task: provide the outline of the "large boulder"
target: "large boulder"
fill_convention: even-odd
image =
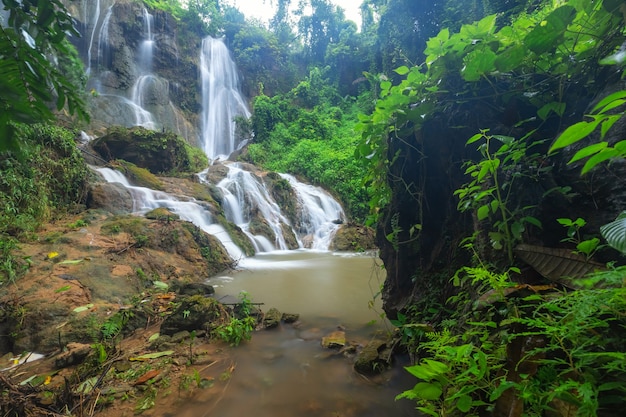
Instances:
[[[184,172],[198,172],[207,167],[209,162],[206,157],[199,149],[191,147],[180,137],[173,133],[153,131],[138,126],[133,128],[113,127],[108,129],[107,134],[94,140],[91,144],[92,148],[105,160],[114,160],[121,159],[132,163],[139,167],[144,168],[155,174]]]
[[[341,225],[341,227],[336,232],[330,245],[330,249],[334,251],[363,251],[376,249],[375,238],[375,232],[372,228],[352,223]]]
[[[118,183],[99,183],[92,186],[89,192],[87,200],[87,207],[93,209],[103,209],[113,214],[123,214],[132,212],[133,208],[133,199],[127,188]]]

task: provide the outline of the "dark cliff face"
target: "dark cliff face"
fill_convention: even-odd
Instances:
[[[127,0],[83,0],[79,2],[68,2],[68,8],[76,18],[81,37],[73,40],[89,74],[87,89],[89,93],[88,102],[92,119],[88,129],[91,133],[100,134],[110,125],[132,126],[145,123],[138,115],[137,105],[152,114],[153,123],[150,127],[174,132],[186,138],[189,143],[196,144],[198,136],[198,115],[200,111],[200,100],[198,62],[202,34],[191,34],[172,16],[162,10],[147,10],[141,1]],[[145,56],[146,40],[150,40],[150,54]],[[148,24],[146,12],[152,15]]]
[[[470,262],[470,254],[459,246],[461,241],[479,231],[491,230],[487,222],[478,223],[470,213],[460,213],[457,209],[458,199],[453,192],[469,180],[461,163],[469,159],[476,160],[478,155],[465,145],[468,138],[486,126],[492,126],[490,134],[503,134],[519,138],[524,135],[505,120],[507,115],[484,108],[465,109],[458,108],[453,123],[448,115],[440,115],[427,122],[411,136],[399,139],[388,139],[388,158],[390,162],[387,177],[392,193],[390,204],[382,210],[377,232],[377,243],[388,275],[383,290],[384,309],[391,318],[410,304],[426,308],[442,305],[455,290],[450,281],[457,269]],[[621,159],[597,167],[584,177],[580,175],[583,163],[571,164],[567,163],[579,148],[599,140],[599,133],[552,156],[546,155],[551,139],[556,138],[564,127],[582,120],[585,110],[604,97],[626,87],[623,82],[604,87],[595,97],[588,97],[585,103],[571,103],[571,108],[579,107],[581,111],[564,120],[537,125],[536,138],[548,139],[543,146],[534,150],[544,155],[540,171],[535,177],[516,180],[509,205],[513,208],[534,206],[529,213],[541,221],[543,228],[529,227],[523,236],[525,242],[548,247],[569,247],[561,241],[566,237],[566,231],[555,219],[580,217],[588,221],[583,234],[598,236],[600,226],[611,221],[626,208],[626,161]],[[507,263],[503,251],[493,249],[486,236],[477,235],[476,248],[483,261],[503,266]],[[626,119],[616,123],[605,139],[612,144],[626,137]],[[624,260],[615,250],[607,249],[597,255],[599,261]],[[422,225],[422,232],[410,234],[415,225]],[[531,113],[517,115],[523,118],[532,117]],[[524,266],[523,262],[515,259],[516,266]],[[567,193],[555,191],[566,186]],[[533,108],[522,111],[534,112]],[[460,129],[452,126],[465,126]]]

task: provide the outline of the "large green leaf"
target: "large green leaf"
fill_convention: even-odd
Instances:
[[[495,70],[495,65],[496,55],[492,50],[487,47],[482,47],[471,52],[465,56],[464,61],[465,66],[462,72],[463,78],[467,81],[477,81],[484,75]]]
[[[626,253],[626,211],[623,211],[614,221],[605,225],[600,227],[600,231],[603,237],[607,240],[608,244],[614,248],[622,253]]]
[[[417,397],[426,400],[438,400],[443,392],[441,385],[435,381],[434,383],[420,382],[413,388],[413,392],[415,393]]]
[[[551,153],[557,150],[568,146],[584,138],[593,132],[601,122],[602,118],[597,118],[591,122],[583,121],[570,126],[561,134],[550,148],[549,152]]]
[[[541,54],[547,52],[552,49],[557,45],[557,41],[562,37],[566,30],[568,25],[573,21],[576,11],[574,7],[568,5],[564,5],[556,9],[548,15],[546,19],[536,26],[531,31],[524,39],[524,43],[529,49],[537,54]]]

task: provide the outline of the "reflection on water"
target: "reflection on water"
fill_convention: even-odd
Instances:
[[[415,380],[399,364],[392,370],[379,377],[367,378],[353,371],[351,359],[320,346],[321,337],[340,327],[345,329],[348,341],[364,344],[378,333],[390,330],[379,318],[380,308],[371,309],[368,305],[380,287],[384,275],[372,256],[358,255],[341,255],[323,252],[293,251],[265,254],[242,261],[240,271],[212,278],[209,283],[216,286],[217,296],[236,295],[243,290],[247,291],[255,302],[263,302],[264,311],[274,306],[281,311],[300,314],[300,322],[296,325],[283,325],[279,329],[255,332],[251,341],[234,350],[234,371],[218,396],[212,390],[179,408],[177,416],[261,417],[330,416],[334,417],[415,416],[414,404],[406,400],[393,400],[397,394],[413,386]]]

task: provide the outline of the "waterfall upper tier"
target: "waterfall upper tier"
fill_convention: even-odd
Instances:
[[[238,117],[249,118],[250,114],[245,101],[240,92],[239,79],[236,65],[231,58],[230,53],[222,39],[208,37],[203,39],[200,57],[201,82],[202,88],[201,143],[209,159],[226,158],[244,142],[244,138],[239,137],[236,127]]]

